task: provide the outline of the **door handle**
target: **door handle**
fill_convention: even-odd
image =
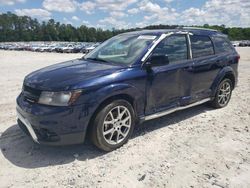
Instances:
[[[192,71],[193,69],[193,65],[192,65],[182,68],[187,71]]]

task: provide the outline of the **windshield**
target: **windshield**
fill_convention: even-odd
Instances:
[[[106,41],[96,48],[91,52],[84,57],[84,59],[90,59],[100,61],[108,62],[118,64],[128,65],[132,64],[141,56],[143,51],[151,44],[156,37],[157,36],[149,35],[132,35],[126,34],[124,35],[119,35],[110,39]]]

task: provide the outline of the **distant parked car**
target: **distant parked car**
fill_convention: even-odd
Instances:
[[[16,50],[17,46],[16,44],[12,44],[14,45],[10,45],[8,49],[9,50]]]
[[[31,51],[31,45],[30,44],[26,44],[23,46],[23,50],[27,51]]]
[[[40,45],[31,45],[30,50],[34,52],[38,52],[40,47]]]
[[[245,47],[250,46],[250,41],[241,41],[239,44],[240,47]]]
[[[55,52],[57,47],[60,45],[57,44],[51,44],[53,45],[49,45],[47,51],[48,52]]]
[[[73,44],[69,44],[63,47],[62,48],[62,52],[65,53],[72,53],[74,48],[74,45]]]
[[[41,46],[36,50],[39,52],[46,52],[49,48],[49,46],[47,45],[43,45]]]
[[[59,53],[63,53],[63,49],[65,46],[65,44],[62,44],[58,45],[55,49],[55,51]]]
[[[94,144],[102,150],[110,151],[122,146],[131,136],[136,123],[154,119],[177,111],[208,102],[215,108],[223,108],[229,103],[232,92],[237,83],[239,55],[225,35],[214,30],[194,29],[161,30],[140,31],[121,34],[106,41],[83,58],[50,66],[34,72],[25,77],[21,94],[17,97],[17,106],[18,124],[36,143],[52,145],[60,145],[82,143],[87,135],[91,138]]]
[[[86,45],[77,45],[73,47],[72,52],[73,53],[80,53],[85,46]]]
[[[234,47],[238,47],[239,46],[239,42],[233,41],[232,44]]]
[[[100,45],[98,44],[92,44],[94,45],[87,46],[82,49],[82,53],[86,54],[93,50],[98,46]]]

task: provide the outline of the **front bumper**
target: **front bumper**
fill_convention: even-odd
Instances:
[[[31,104],[30,102],[24,100],[22,93],[17,99],[17,107],[16,107],[18,122],[19,127],[26,133],[32,137],[33,141],[40,144],[51,145],[62,145],[77,144],[85,142],[84,141],[88,123],[90,118],[87,108],[85,108],[85,105],[81,105],[68,107],[58,107],[42,105],[35,103]]]
[[[24,125],[22,126],[26,126],[21,128],[24,129],[22,128],[26,128],[26,129],[27,131],[24,132],[28,133],[26,132],[28,131],[29,134],[32,138],[34,142],[39,143],[38,140],[38,138],[32,126],[27,119],[20,114],[18,110],[17,113],[17,117],[19,121],[18,120],[18,125],[20,126]]]

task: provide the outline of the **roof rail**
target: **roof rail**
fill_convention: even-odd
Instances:
[[[206,28],[194,27],[181,27],[184,29],[192,29],[196,30],[194,29],[201,30],[205,30],[212,31],[216,31],[217,33],[217,30],[213,29]]]

